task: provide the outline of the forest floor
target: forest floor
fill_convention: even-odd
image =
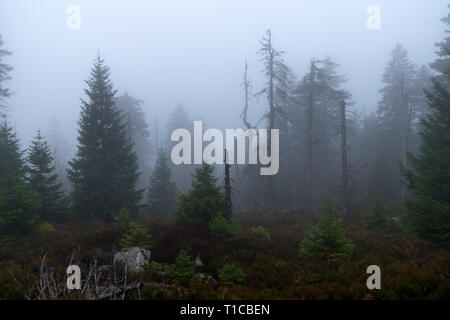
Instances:
[[[196,272],[206,275],[201,280],[198,276],[187,285],[182,286],[174,284],[147,271],[138,277],[119,278],[122,286],[130,289],[108,298],[144,299],[352,299],[450,299],[450,252],[434,248],[429,243],[406,236],[394,220],[382,231],[368,231],[362,227],[357,216],[348,218],[346,222],[347,234],[355,247],[349,259],[336,263],[320,257],[307,259],[299,256],[299,244],[304,236],[304,232],[315,218],[300,211],[267,215],[243,213],[235,215],[241,227],[238,236],[226,241],[211,237],[207,228],[201,228],[182,221],[164,221],[147,218],[138,221],[151,232],[154,244],[151,248],[151,260],[163,264],[172,264],[182,248],[195,259],[198,255],[204,266],[196,268]],[[111,275],[99,275],[97,266],[111,265],[120,241],[127,229],[125,224],[90,220],[56,224],[54,231],[44,235],[25,237],[2,247],[0,251],[0,299],[67,299],[96,297],[94,292],[111,285]],[[231,263],[239,267],[247,276],[242,284],[227,287],[218,282],[218,270],[226,263]],[[81,291],[66,291],[66,267],[75,261],[80,265],[84,285]],[[378,265],[381,270],[381,290],[369,290],[365,283],[370,275],[365,272],[369,265]],[[271,235],[271,241],[263,245],[252,240],[251,228],[262,225]],[[118,281],[114,274],[114,281]]]

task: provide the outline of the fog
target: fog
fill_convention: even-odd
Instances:
[[[247,60],[254,93],[260,89],[262,81],[262,66],[258,53],[259,41],[267,28],[272,30],[274,47],[285,52],[285,62],[300,79],[304,74],[312,57],[320,58],[328,55],[341,66],[339,72],[345,74],[349,80],[345,88],[352,93],[357,111],[373,111],[379,99],[378,90],[381,86],[381,78],[391,50],[398,41],[406,48],[412,61],[418,65],[427,64],[435,58],[433,43],[440,40],[444,33],[440,19],[445,11],[447,2],[442,0],[374,1],[183,1],[73,1],[0,0],[0,30],[7,50],[13,52],[5,61],[14,67],[8,85],[14,94],[8,100],[10,119],[15,127],[23,144],[27,144],[37,129],[48,130],[52,119],[57,119],[70,142],[75,145],[76,125],[80,110],[80,99],[94,58],[100,53],[111,70],[111,78],[119,94],[126,92],[142,100],[148,123],[153,124],[156,115],[162,132],[169,111],[179,103],[184,105],[192,118],[205,120],[209,127],[225,128],[242,127],[240,116],[243,104],[242,80],[244,61]],[[381,30],[368,30],[366,8],[375,3],[381,8]],[[67,7],[74,4],[81,8],[81,29],[71,30],[67,26]],[[265,109],[266,99],[252,100],[250,118],[257,119]]]

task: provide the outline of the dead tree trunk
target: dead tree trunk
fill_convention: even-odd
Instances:
[[[274,129],[275,116],[274,99],[274,52],[271,41],[271,32],[272,31],[268,30],[269,59],[269,89],[268,96],[269,100],[268,129],[268,143],[267,141],[268,146],[267,151],[271,153],[272,148],[271,147],[272,145],[270,129]],[[273,176],[269,175],[267,178],[267,208],[272,209],[274,202]]]
[[[308,167],[308,177],[307,181],[308,185],[308,207],[312,209],[313,201],[313,108],[314,100],[313,89],[315,73],[315,60],[311,61],[309,80],[309,86],[308,90],[309,92],[308,96],[307,115],[307,145]]]
[[[231,194],[232,190],[231,186],[230,169],[231,165],[229,164],[228,157],[228,152],[225,148],[224,151],[224,163],[225,167],[224,180],[225,188],[224,186],[225,192],[225,205],[226,209],[225,218],[230,222],[231,222],[232,212],[232,205]]]
[[[244,80],[243,84],[244,88],[245,98],[245,104],[244,109],[242,115],[243,121],[247,128],[247,129],[251,129],[253,127],[249,122],[247,119],[248,110],[249,104],[249,97],[250,87],[251,85],[249,80],[248,79],[248,68],[247,61],[245,61]]]

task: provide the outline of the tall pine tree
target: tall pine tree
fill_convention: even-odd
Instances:
[[[419,133],[422,138],[422,142],[418,155],[408,154],[408,159],[412,169],[406,169],[403,165],[402,172],[407,186],[410,192],[409,199],[405,202],[407,210],[404,219],[407,228],[420,237],[431,241],[436,244],[450,249],[450,91],[443,86],[437,79],[433,79],[433,90],[426,93],[430,113],[421,118],[421,128]],[[447,81],[450,81],[450,68],[446,73]],[[450,56],[449,50],[446,55]]]
[[[65,212],[63,200],[64,194],[61,189],[63,184],[57,182],[58,178],[53,165],[54,159],[50,150],[48,143],[38,130],[37,134],[33,140],[28,152],[27,161],[28,159],[28,175],[27,179],[29,184],[37,198],[39,207],[36,212],[41,220],[50,221],[57,221],[62,219]]]
[[[68,171],[69,178],[73,187],[73,206],[76,214],[85,217],[95,217],[109,220],[124,207],[135,213],[142,193],[135,188],[139,177],[137,157],[133,149],[133,145],[129,136],[129,126],[124,116],[116,107],[115,91],[109,77],[110,73],[108,67],[104,65],[104,60],[98,56],[91,71],[90,77],[86,82],[89,88],[85,90],[88,100],[82,100],[82,109],[79,123],[77,152],[73,160],[69,162],[70,167]]]
[[[155,215],[166,215],[176,208],[176,197],[177,189],[175,184],[171,180],[171,171],[168,162],[168,158],[166,152],[161,148],[158,152],[157,162],[150,180],[150,184],[148,196],[148,201],[150,212]]]
[[[0,125],[0,246],[9,240],[32,231],[36,226],[36,220],[35,211],[37,207],[36,200],[32,192],[26,182],[26,169],[23,157],[23,153],[20,149],[19,141],[6,120]]]
[[[391,58],[386,67],[383,77],[383,82],[385,85],[380,91],[382,98],[378,105],[377,111],[379,128],[379,136],[382,141],[379,152],[384,155],[385,161],[377,166],[383,165],[379,171],[381,174],[373,177],[385,197],[397,198],[398,195],[403,198],[405,194],[405,190],[399,182],[401,180],[399,175],[398,162],[406,166],[406,153],[411,150],[410,145],[414,112],[413,96],[414,92],[414,81],[416,73],[414,64],[409,60],[407,51],[398,43],[391,53]]]
[[[450,36],[446,36],[442,41],[435,44],[438,50],[437,52],[438,58],[434,62],[430,64],[431,68],[435,70],[439,73],[436,78],[439,82],[445,89],[450,90],[450,80],[445,74],[450,68],[450,57],[448,51],[450,48]],[[446,33],[449,34],[450,32],[449,26],[450,26],[450,12],[440,20],[446,24]],[[450,10],[450,5],[448,7]]]

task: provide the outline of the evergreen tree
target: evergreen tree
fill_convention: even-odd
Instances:
[[[133,146],[128,133],[128,125],[123,115],[116,107],[115,91],[109,77],[109,68],[103,64],[104,60],[98,56],[91,71],[90,77],[86,82],[89,88],[84,91],[88,97],[87,101],[82,100],[82,109],[79,123],[77,152],[73,160],[69,162],[70,167],[68,171],[69,179],[73,187],[73,203],[76,214],[87,217],[95,217],[110,220],[124,207],[129,209],[136,213],[138,203],[141,197],[141,191],[136,190],[136,185],[139,178],[137,156],[133,150]]]
[[[391,53],[392,57],[387,66],[383,75],[383,83],[386,85],[380,91],[382,98],[378,105],[377,114],[378,114],[379,136],[382,141],[379,152],[383,154],[385,159],[381,174],[381,181],[382,185],[378,186],[379,190],[383,190],[385,198],[388,196],[396,198],[399,194],[402,198],[405,194],[404,189],[399,182],[401,180],[399,175],[398,162],[406,166],[406,154],[410,149],[411,132],[414,113],[414,106],[412,97],[414,92],[414,81],[416,74],[415,67],[409,59],[407,51],[398,43]]]
[[[346,99],[346,106],[352,104],[347,101],[351,99],[350,93],[342,89],[342,84],[346,81],[345,77],[338,74],[336,69],[338,65],[328,58],[318,60],[313,58],[310,63],[309,70],[292,92],[292,102],[289,109],[290,118],[289,139],[290,153],[288,159],[296,159],[291,172],[298,179],[294,181],[295,195],[299,202],[302,200],[310,210],[315,202],[320,191],[330,187],[330,179],[338,169],[336,163],[337,151],[333,149],[333,141],[340,131],[341,115],[339,111],[341,107],[340,103],[342,99]],[[346,119],[346,129],[351,132],[352,122]]]
[[[387,222],[387,212],[386,205],[382,198],[380,194],[378,193],[373,201],[370,206],[369,210],[363,214],[362,218],[364,226],[369,230],[373,230],[380,229],[386,226]]]
[[[192,258],[185,250],[181,250],[179,254],[175,259],[175,264],[169,265],[166,270],[168,276],[171,281],[177,285],[187,286],[191,280],[195,277],[196,273],[195,268],[195,264]]]
[[[218,271],[219,278],[221,283],[227,286],[232,286],[236,284],[240,284],[244,282],[246,275],[241,269],[236,266],[232,264],[224,264]]]
[[[51,148],[51,153],[55,159],[53,165],[55,168],[55,172],[57,175],[57,182],[62,184],[62,190],[68,195],[71,191],[70,183],[67,174],[67,165],[73,152],[75,146],[71,144],[67,141],[67,137],[65,133],[62,129],[58,118],[53,117],[50,122],[48,130],[46,136],[47,141]]]
[[[9,97],[11,93],[10,93],[9,89],[3,86],[3,82],[11,79],[10,75],[9,77],[9,72],[13,70],[11,66],[7,64],[2,62],[4,56],[7,56],[11,54],[9,51],[2,49],[3,43],[2,37],[0,34],[0,109],[6,106],[2,105],[2,100],[7,97]],[[0,115],[2,115],[1,111],[0,110]]]
[[[450,82],[449,77],[444,74],[450,69],[450,56],[449,52],[450,46],[450,36],[446,36],[443,41],[435,44],[438,50],[437,52],[438,58],[434,62],[430,64],[431,68],[435,70],[439,73],[436,77],[436,79],[445,89],[450,90]],[[450,24],[450,12],[440,20],[445,23],[447,28],[445,33],[449,34],[450,32],[449,28]],[[450,5],[448,7],[450,10]]]
[[[120,111],[122,111],[125,116],[125,120],[128,125],[129,134],[134,145],[134,149],[138,159],[140,175],[139,184],[138,182],[139,188],[144,188],[148,186],[148,181],[147,180],[150,173],[150,165],[152,153],[152,144],[150,140],[150,136],[149,127],[145,119],[145,114],[141,107],[143,102],[133,97],[126,92],[117,98],[116,105]]]
[[[422,143],[418,155],[408,154],[408,159],[411,169],[402,166],[402,172],[407,186],[410,192],[410,196],[405,203],[407,210],[404,217],[404,222],[407,228],[415,234],[440,246],[450,248],[450,91],[443,87],[437,80],[433,78],[433,91],[426,93],[430,113],[421,119],[421,128],[419,133],[422,139]],[[446,75],[450,81],[450,68]]]
[[[173,131],[180,128],[187,129],[188,131],[192,131],[192,127],[193,123],[189,120],[189,117],[185,108],[182,104],[178,104],[173,110],[169,117],[167,124],[167,139],[170,143],[171,139],[170,138]]]
[[[148,201],[150,212],[153,214],[166,214],[175,209],[176,203],[176,192],[177,194],[176,185],[171,180],[171,171],[168,162],[168,158],[166,152],[161,148],[158,152],[157,162],[150,180],[150,184],[148,196]]]
[[[145,249],[150,249],[153,245],[152,235],[151,235],[146,227],[138,223],[131,222],[129,228],[129,229],[120,242],[120,246],[123,248],[138,247]]]
[[[213,175],[214,167],[205,163],[201,167],[195,170],[192,181],[191,188],[186,194],[181,194],[179,197],[177,213],[179,217],[195,223],[204,223],[209,224],[216,215],[221,214],[223,215],[226,208],[223,194],[220,190],[221,188],[216,184],[218,179]]]
[[[60,220],[63,216],[64,212],[63,198],[64,194],[61,190],[62,185],[57,182],[57,176],[55,173],[55,167],[52,165],[54,158],[51,153],[48,143],[41,134],[39,129],[36,136],[33,140],[28,152],[28,175],[27,179],[30,186],[38,199],[39,207],[36,213],[40,218],[41,220],[50,221]]]
[[[0,245],[17,236],[23,235],[33,230],[36,226],[36,220],[35,211],[37,207],[36,200],[32,192],[26,183],[26,169],[23,157],[23,153],[20,149],[19,141],[12,129],[5,120],[0,127]]]
[[[182,128],[188,130],[193,136],[193,122],[191,122],[184,106],[180,104],[176,107],[175,107],[170,115],[166,126],[167,130],[167,134],[166,138],[167,144],[171,150],[178,142],[171,142],[171,135],[174,130]],[[177,186],[179,191],[183,192],[187,191],[190,185],[191,177],[194,169],[200,165],[193,165],[195,164],[187,165],[188,164],[180,165],[176,165],[170,162],[170,167],[173,175],[173,179]],[[191,147],[191,154],[193,154],[193,144]]]
[[[341,219],[334,214],[338,210],[332,202],[332,201],[328,201],[323,204],[320,214],[318,222],[310,228],[300,246],[300,256],[307,257],[311,257],[315,255],[322,255],[331,261],[334,262],[340,261],[350,255],[354,247],[350,240],[346,236],[344,227]]]

